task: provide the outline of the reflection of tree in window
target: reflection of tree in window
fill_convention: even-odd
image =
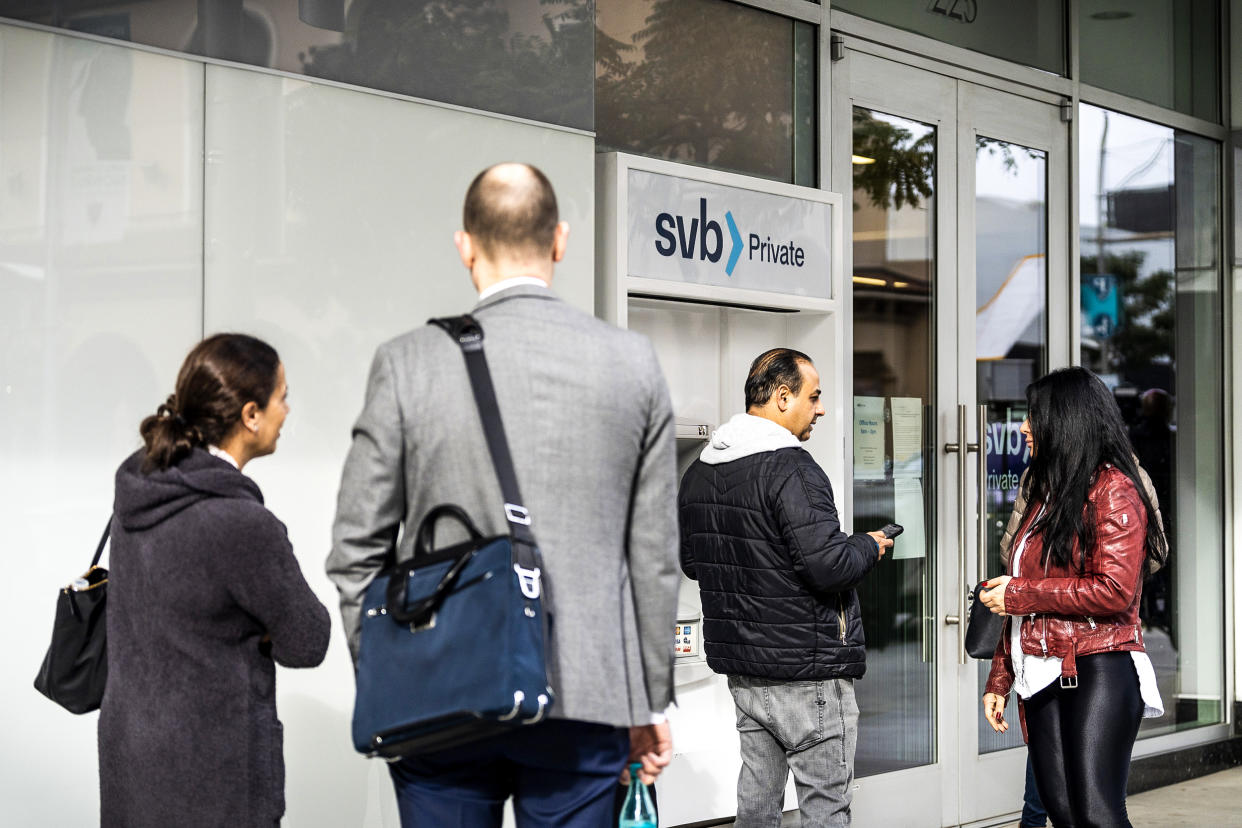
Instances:
[[[983,136],[976,136],[976,156],[986,152],[990,156],[1000,155],[1003,168],[1007,171],[1016,175],[1019,169],[1018,160],[1014,152],[1015,147],[1021,150],[1028,159],[1039,161],[1045,158],[1044,152],[1034,149]]]
[[[579,128],[591,128],[592,88],[585,68],[592,64],[592,4],[586,0],[541,0],[543,34],[516,32],[505,0],[357,0],[349,6],[342,44],[310,48],[302,59],[305,74]]]
[[[793,60],[793,21],[766,13],[713,0],[654,0],[641,28],[628,44],[596,29],[596,124],[601,146],[792,181],[794,119],[793,94],[796,61],[813,61],[814,55],[798,51]],[[810,121],[798,128],[814,129]]]
[[[854,187],[867,195],[874,206],[886,209],[892,207],[899,209],[904,205],[918,206],[921,200],[932,197],[935,133],[930,130],[915,139],[910,130],[874,116],[866,110],[855,108],[853,114],[853,153],[869,161],[854,166]]]

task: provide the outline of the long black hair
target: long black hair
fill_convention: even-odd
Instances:
[[[1050,558],[1061,566],[1070,566],[1074,541],[1078,543],[1077,571],[1081,574],[1097,539],[1096,512],[1087,495],[1106,463],[1120,469],[1133,483],[1147,512],[1145,555],[1162,561],[1166,541],[1154,507],[1141,480],[1125,424],[1113,395],[1099,378],[1082,367],[1070,367],[1051,372],[1027,386],[1028,418],[1035,445],[1023,493],[1030,503],[1041,502],[1045,507],[1034,528],[1043,535],[1043,564]]]

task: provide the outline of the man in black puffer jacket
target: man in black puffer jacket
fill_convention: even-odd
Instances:
[[[679,494],[682,570],[700,585],[706,658],[711,669],[726,675],[735,702],[743,765],[738,784],[737,826],[778,826],[788,770],[793,770],[803,826],[849,825],[858,714],[852,682],[865,672],[865,642],[856,588],[892,543],[880,533],[845,535],[840,526],[828,477],[800,443],[808,439],[815,421],[822,415],[818,374],[807,355],[782,347],[765,352],[752,363],[745,386],[746,410],[721,427],[683,478]]]

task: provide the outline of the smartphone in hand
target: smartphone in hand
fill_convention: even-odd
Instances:
[[[887,539],[893,539],[904,532],[904,527],[894,522],[883,527],[880,531]]]

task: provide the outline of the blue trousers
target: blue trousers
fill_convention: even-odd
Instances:
[[[1020,828],[1044,828],[1047,824],[1047,814],[1041,802],[1036,784],[1033,765],[1028,751],[1026,767],[1026,776],[1023,808],[1020,823]]]
[[[552,719],[536,725],[514,729],[491,739],[422,756],[410,757],[390,766],[402,828],[500,828],[505,800],[511,798],[518,828],[541,826],[561,828],[597,828],[615,823],[613,812],[615,786],[629,754],[629,731],[599,724]]]

